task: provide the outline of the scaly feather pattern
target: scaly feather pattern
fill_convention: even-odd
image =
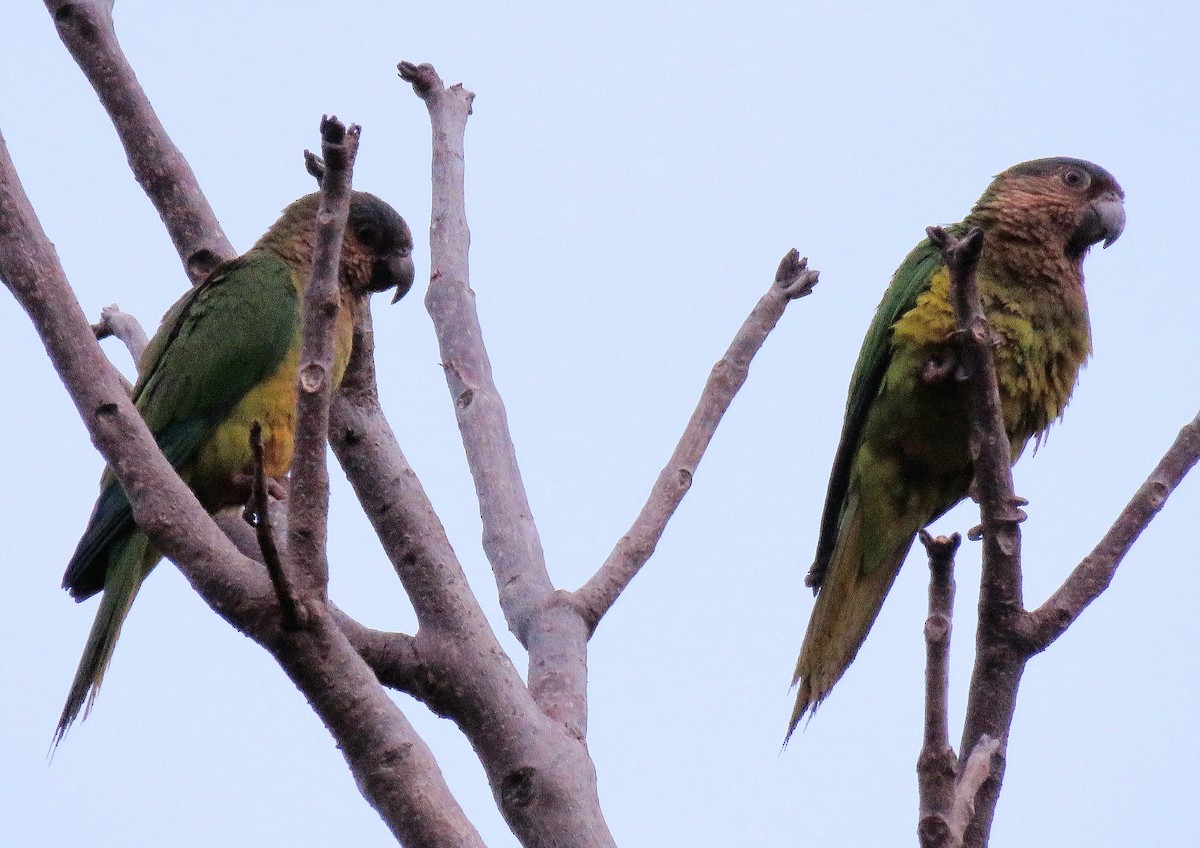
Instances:
[[[843,428],[831,473],[814,562],[805,581],[818,593],[793,679],[798,694],[787,732],[789,737],[803,716],[822,702],[856,656],[918,532],[965,497],[973,475],[968,447],[969,409],[967,386],[957,378],[948,272],[935,248],[924,239],[898,268],[869,328],[851,382]],[[955,236],[979,226],[985,235],[976,277],[985,313],[997,338],[996,369],[1013,461],[1061,415],[1092,348],[1081,264],[1089,248],[1102,240],[1107,247],[1120,235],[1125,221],[1122,189],[1105,169],[1083,160],[1059,157],[1020,163],[997,176],[965,219],[949,229]]]

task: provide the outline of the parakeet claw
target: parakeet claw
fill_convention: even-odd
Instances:
[[[1007,509],[998,518],[1001,522],[1020,523],[1026,520],[1027,514],[1021,507],[1029,505],[1029,501],[1023,497],[1014,495],[1007,505]],[[983,524],[981,524],[973,527],[966,534],[971,541],[979,541],[985,536]],[[973,480],[969,490],[970,497],[977,501],[974,482]]]
[[[259,519],[255,502],[254,481],[254,472],[243,472],[232,476],[232,485],[248,493],[243,509],[243,518],[251,527],[257,527]],[[267,478],[266,487],[268,497],[277,501],[287,501],[289,494],[289,477]]]
[[[936,353],[929,358],[922,367],[920,378],[923,383],[930,385],[940,384],[945,381],[958,370],[958,358],[951,350],[944,350]]]
[[[804,583],[807,588],[812,588],[814,595],[818,593],[824,577],[824,571],[819,571],[814,563],[805,577]]]

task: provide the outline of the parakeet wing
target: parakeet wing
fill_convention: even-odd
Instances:
[[[915,306],[918,296],[930,286],[933,275],[942,262],[938,250],[925,238],[912,250],[895,273],[865,337],[851,380],[844,422],[831,473],[820,527],[817,550],[807,583],[815,589],[819,588],[838,536],[838,526],[848,487],[853,459],[860,446],[867,415],[878,394],[882,380],[891,359],[891,328],[901,316]],[[947,230],[958,237],[963,234],[963,225],[954,225]]]
[[[141,374],[134,391],[134,401],[164,454],[176,469],[180,468],[248,392],[276,370],[296,338],[299,311],[297,291],[290,278],[291,270],[277,255],[255,251],[219,267],[207,280],[190,291],[168,311],[160,328],[142,355]],[[106,548],[133,528],[132,512],[122,488],[108,470],[102,481],[102,492],[87,529],[68,566],[63,583],[76,598],[84,598],[103,588]]]

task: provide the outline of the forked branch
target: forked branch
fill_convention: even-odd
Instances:
[[[982,243],[982,232],[973,230],[960,240],[938,227],[928,229],[930,240],[942,253],[951,275],[950,294],[956,317],[959,354],[971,383],[971,456],[974,469],[974,492],[980,504],[983,553],[975,668],[972,675],[957,771],[958,779],[950,816],[928,833],[930,845],[986,846],[1004,773],[1006,749],[1020,680],[1027,660],[1053,642],[1109,584],[1120,561],[1181,480],[1200,458],[1200,416],[1189,423],[1092,553],[1079,564],[1056,593],[1032,614],[1023,609],[1019,522],[1025,517],[1012,487],[1010,444],[1004,427],[990,334],[973,277]],[[937,842],[943,836],[953,841]]]

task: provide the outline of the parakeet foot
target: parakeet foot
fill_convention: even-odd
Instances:
[[[958,371],[958,356],[952,350],[943,350],[932,354],[922,367],[920,374],[921,383],[932,385],[943,383]]]
[[[1027,519],[1027,514],[1021,507],[1029,505],[1029,501],[1023,497],[1014,495],[1008,504],[1007,510],[998,517],[1002,522],[1020,523]],[[979,524],[971,528],[967,534],[969,540],[974,541],[980,541],[985,536],[983,525]],[[974,481],[972,481],[969,492],[973,500],[978,500],[974,490]]]
[[[236,474],[232,479],[233,485],[248,493],[245,500],[242,514],[245,521],[253,527],[258,527],[258,519],[256,501],[256,494],[254,490],[254,474],[249,472]],[[289,478],[284,476],[279,478],[267,478],[266,483],[267,494],[269,498],[278,501],[287,501],[289,493]]]

